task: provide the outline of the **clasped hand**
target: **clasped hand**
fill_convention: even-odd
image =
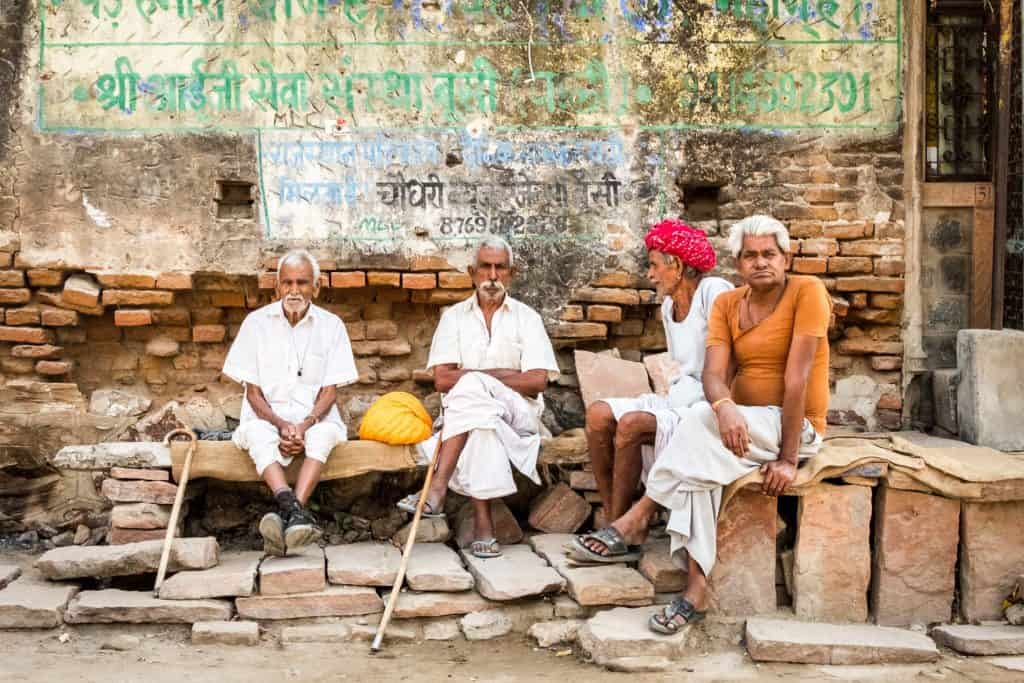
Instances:
[[[287,456],[291,457],[303,455],[305,446],[304,441],[305,433],[308,427],[303,423],[295,423],[285,422],[280,429],[280,434],[281,440],[279,446],[282,453]]]

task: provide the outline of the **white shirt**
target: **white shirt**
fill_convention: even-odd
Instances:
[[[303,318],[293,328],[285,316],[282,304],[278,301],[255,310],[246,317],[228,353],[223,370],[224,374],[240,383],[256,385],[260,388],[275,414],[287,421],[299,422],[311,413],[318,393],[323,386],[351,384],[357,380],[358,376],[346,328],[339,317],[311,303]],[[243,398],[240,422],[258,419],[247,400]],[[343,426],[336,404],[323,419]]]
[[[692,300],[688,314],[682,321],[675,322],[673,318],[673,303],[670,297],[664,297],[661,310],[669,354],[679,365],[679,375],[673,379],[669,392],[670,400],[673,406],[687,406],[704,399],[701,378],[705,360],[708,323],[714,302],[718,295],[733,288],[732,284],[720,277],[703,277],[699,283]]]
[[[492,316],[490,333],[475,292],[471,297],[450,307],[443,313],[434,334],[427,364],[428,370],[440,365],[455,364],[462,369],[517,369],[521,372],[537,369],[547,370],[549,382],[559,377],[559,369],[553,349],[539,314],[529,307],[506,294],[502,304]],[[542,397],[538,396],[532,403],[541,410],[543,405]]]

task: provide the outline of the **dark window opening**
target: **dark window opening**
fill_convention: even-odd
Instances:
[[[982,181],[991,180],[993,132],[995,103],[993,95],[998,38],[998,31],[991,5],[983,0],[929,0],[926,40],[925,146],[926,176],[927,180]]]
[[[692,222],[718,220],[719,201],[720,187],[708,185],[685,185],[683,189],[683,200],[686,218]]]
[[[254,202],[253,193],[254,183],[245,181],[227,180],[218,180],[217,219],[245,219],[254,217]]]

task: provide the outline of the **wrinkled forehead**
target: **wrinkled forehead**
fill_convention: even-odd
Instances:
[[[509,254],[505,249],[498,247],[482,247],[477,254],[477,260],[475,265],[479,268],[494,265],[503,265],[507,266],[509,261]]]
[[[749,235],[745,235],[743,239],[742,248],[743,252],[749,251],[758,252],[762,252],[773,249],[781,253],[782,250],[774,235],[765,235],[759,236]]]
[[[313,280],[313,269],[311,264],[304,260],[286,264],[281,267],[281,280],[294,280],[301,279],[311,281]]]

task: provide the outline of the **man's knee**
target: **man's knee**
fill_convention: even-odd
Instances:
[[[586,411],[585,420],[586,431],[592,433],[601,433],[610,434],[616,431],[616,421],[610,406],[604,401],[593,401]]]
[[[615,438],[617,447],[627,447],[650,442],[657,427],[656,418],[651,414],[640,410],[624,414],[618,422]]]

